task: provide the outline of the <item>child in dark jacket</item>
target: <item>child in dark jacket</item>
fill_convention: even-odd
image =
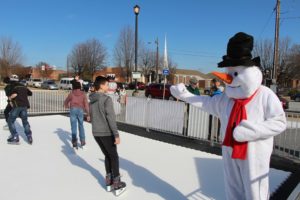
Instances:
[[[78,121],[79,134],[80,142],[82,147],[86,144],[85,137],[85,133],[83,124],[84,116],[84,111],[86,112],[87,116],[87,121],[91,120],[90,119],[89,114],[89,107],[88,103],[87,98],[84,92],[81,91],[81,86],[79,82],[75,82],[73,85],[73,89],[72,91],[65,100],[64,105],[66,108],[70,108],[70,117],[72,136],[72,144],[74,148],[78,148],[77,139],[77,123]]]
[[[98,76],[95,81],[94,86],[95,92],[89,96],[90,102],[91,118],[92,126],[92,130],[94,137],[100,148],[105,156],[106,182],[106,188],[108,192],[114,190],[116,196],[120,195],[126,188],[126,184],[120,180],[119,165],[119,159],[117,151],[117,144],[120,144],[120,139],[116,123],[116,118],[111,97],[110,97],[105,94],[108,90],[108,80],[104,77]]]
[[[9,96],[9,102],[12,108],[10,112],[9,111],[8,121],[8,125],[11,135],[6,141],[10,144],[19,144],[19,136],[14,122],[15,122],[17,117],[21,118],[25,133],[29,144],[32,144],[33,140],[32,138],[32,134],[28,120],[28,116],[27,109],[30,108],[30,104],[28,98],[28,96],[32,96],[32,92],[25,86],[22,85],[18,83],[16,83]]]

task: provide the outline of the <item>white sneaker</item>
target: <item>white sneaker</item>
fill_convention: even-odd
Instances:
[[[3,130],[9,130],[9,128],[7,124],[3,126]]]

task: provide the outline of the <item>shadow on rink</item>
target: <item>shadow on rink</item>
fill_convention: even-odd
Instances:
[[[99,173],[99,171],[86,162],[84,159],[79,156],[76,156],[76,154],[71,144],[71,133],[62,129],[59,128],[54,132],[64,144],[62,147],[62,151],[63,153],[73,165],[77,166],[86,170],[90,172],[95,178],[98,182],[100,186],[104,189],[105,187],[105,180],[102,174]]]

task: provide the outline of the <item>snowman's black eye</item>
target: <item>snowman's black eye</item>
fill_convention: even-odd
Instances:
[[[238,76],[238,72],[234,72],[234,76]]]

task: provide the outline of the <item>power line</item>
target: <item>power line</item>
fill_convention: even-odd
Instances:
[[[276,6],[272,11],[269,17],[268,18],[268,19],[263,28],[260,34],[259,33],[259,38],[261,38],[261,36],[265,30],[269,23],[276,9]]]
[[[189,53],[204,54],[212,55],[212,53],[210,52],[200,51],[196,51],[184,50],[170,49],[173,51],[182,52]]]
[[[199,54],[185,53],[178,53],[174,51],[168,51],[170,52],[174,55],[190,56],[199,57],[210,57],[219,58],[219,56],[207,55]]]
[[[280,19],[282,19],[286,20],[287,19],[300,19],[300,15],[299,17],[284,17]]]
[[[168,51],[170,52],[174,55],[190,56],[199,57],[211,57],[218,58],[220,57],[216,55],[212,55],[214,54],[208,52],[204,52],[200,53],[202,51],[197,51],[181,50],[176,50],[172,49]]]

